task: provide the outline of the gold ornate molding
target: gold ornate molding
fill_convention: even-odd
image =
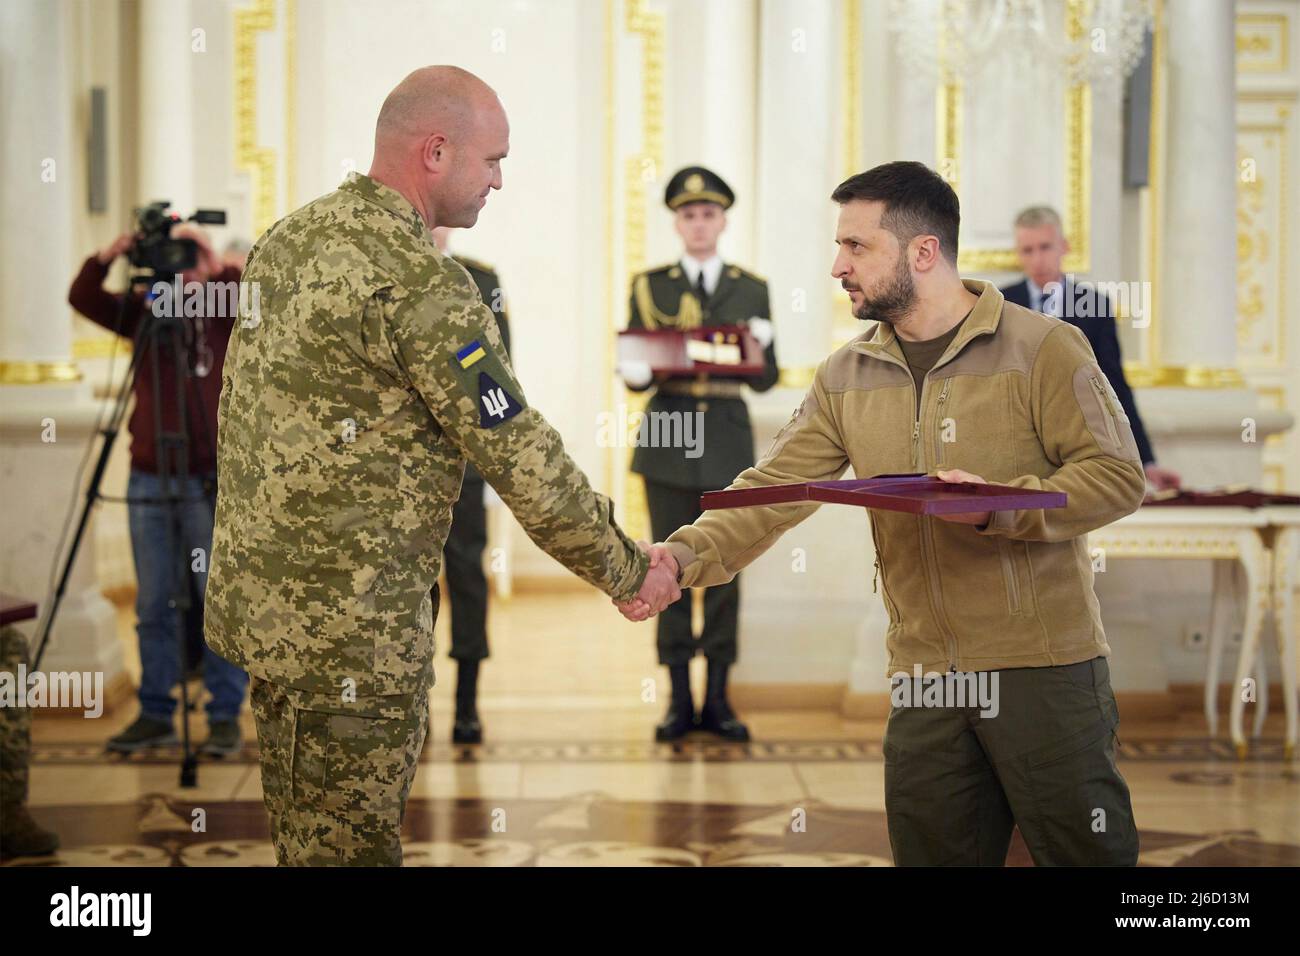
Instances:
[[[842,0],[842,52],[845,93],[841,115],[843,122],[844,152],[844,179],[861,171],[860,149],[861,143],[861,15],[860,0]]]
[[[1160,251],[1163,208],[1162,187],[1164,163],[1165,84],[1167,71],[1165,56],[1165,17],[1164,0],[1154,0],[1152,30],[1152,66],[1147,185],[1142,191],[1143,238],[1145,274],[1149,290],[1148,323],[1140,332],[1140,360],[1137,364],[1143,373],[1159,375],[1160,354],[1158,328],[1160,324],[1160,292],[1162,269]],[[1126,375],[1133,381],[1126,362]]]
[[[1189,536],[1171,532],[1160,534],[1127,533],[1116,530],[1088,535],[1089,548],[1101,548],[1108,558],[1141,558],[1238,559],[1242,553],[1235,538],[1236,531],[1231,529],[1218,538],[1212,533]]]
[[[810,388],[814,380],[817,366],[781,367],[778,381],[781,386],[802,389]]]
[[[115,336],[105,335],[94,335],[75,338],[72,344],[72,355],[74,359],[104,359],[114,355],[129,356],[132,352],[132,341]]]
[[[610,317],[618,316],[621,293],[616,276],[616,215],[615,192],[617,177],[617,94],[616,22],[618,15],[614,0],[604,0],[604,136],[605,159],[604,168],[605,300]],[[606,351],[606,409],[614,410],[616,402],[617,335],[619,324],[615,317],[608,324],[608,335]],[[618,472],[617,447],[609,447],[605,454],[605,489],[613,493]]]
[[[1090,270],[1091,212],[1091,152],[1092,94],[1088,83],[1067,85],[1063,105],[1066,128],[1066,145],[1063,170],[1065,192],[1062,225],[1071,248],[1062,262],[1066,272],[1084,273]],[[939,83],[936,95],[936,121],[937,167],[960,196],[964,88],[962,83],[951,78]],[[1019,261],[1014,248],[970,248],[964,245],[959,250],[958,265],[961,270],[977,272],[1019,271]],[[1083,0],[1067,0],[1066,35],[1072,40],[1078,39],[1083,29]]]
[[[639,151],[624,158],[623,169],[624,249],[622,281],[616,288],[625,288],[628,278],[645,268],[647,200],[646,182],[659,179],[663,162],[665,15],[650,8],[644,0],[624,0],[624,28],[628,34],[639,35],[642,40],[641,73],[641,142]],[[630,469],[632,450],[624,458],[623,496],[625,525],[629,534],[635,538],[649,538],[644,483]],[[626,393],[629,415],[643,411],[647,401],[647,393]],[[616,34],[610,38],[612,58],[616,43]],[[616,84],[616,70],[610,74]]]
[[[1248,156],[1255,161],[1254,176],[1247,181],[1238,176],[1236,207],[1237,231],[1237,329],[1240,364],[1253,368],[1284,369],[1287,362],[1288,231],[1290,214],[1287,176],[1290,160],[1288,147],[1287,106],[1279,105],[1280,121],[1276,123],[1239,122],[1237,126],[1238,169],[1247,157],[1242,135],[1262,135],[1262,146],[1274,148],[1268,169],[1261,168],[1263,155]],[[1249,350],[1253,328],[1271,310],[1273,327],[1266,334],[1268,348],[1252,357]],[[1266,196],[1267,177],[1275,178],[1277,219],[1275,233],[1264,220],[1273,207]],[[1269,266],[1271,258],[1275,261],[1277,277],[1276,288],[1267,292],[1260,272]],[[1268,308],[1267,297],[1273,297],[1272,310]]]
[[[1239,13],[1236,18],[1235,45],[1238,72],[1251,73],[1288,71],[1290,64],[1289,35],[1291,26],[1285,13]]]
[[[1125,376],[1131,386],[1152,388],[1157,387],[1179,387],[1205,389],[1223,389],[1244,388],[1247,383],[1237,368],[1216,368],[1198,365],[1184,366],[1149,366],[1126,362],[1124,366]]]
[[[276,150],[259,144],[257,140],[257,121],[258,95],[257,34],[276,28],[276,0],[253,0],[252,5],[234,11],[234,81],[235,167],[250,174],[253,198],[252,213],[254,240],[273,224],[279,214]],[[285,44],[285,180],[287,200],[291,202],[296,180],[296,98],[295,94],[296,46],[296,0],[281,0],[283,12],[282,30]]]
[[[296,207],[296,178],[297,127],[296,104],[297,100],[296,11],[296,0],[284,0],[285,86],[284,128],[285,132],[285,213]]]
[[[0,385],[33,385],[76,382],[82,378],[82,372],[74,363],[66,361],[48,362],[24,361],[0,361]]]

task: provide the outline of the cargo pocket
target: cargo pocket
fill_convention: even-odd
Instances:
[[[1128,419],[1107,379],[1098,365],[1081,365],[1074,374],[1073,383],[1075,394],[1086,424],[1098,446],[1106,455],[1124,460],[1136,461],[1139,455]]]
[[[318,811],[323,807],[326,796],[326,777],[329,763],[330,733],[330,714],[295,707],[290,775],[290,792],[294,808]]]
[[[1099,376],[1090,376],[1090,382],[1101,404],[1106,430],[1111,443],[1118,448],[1120,442],[1116,420],[1116,413],[1106,389]]]
[[[1019,821],[1037,865],[1134,865],[1137,854],[1137,837],[1128,787],[1115,764],[1112,725],[1100,718],[1093,725],[1054,746],[1030,756],[1026,774],[1031,792],[1034,820]]]
[[[1058,669],[1070,686],[1077,688],[1076,705],[1083,705],[1078,717],[1083,726],[1075,732],[1026,754],[1024,772],[1032,809],[1032,820],[1019,821],[1037,865],[1133,865],[1136,861],[1138,843],[1129,790],[1115,762],[1115,730],[1119,719],[1109,689],[1104,658],[1097,658]],[[1087,696],[1096,702],[1096,710],[1086,705]]]

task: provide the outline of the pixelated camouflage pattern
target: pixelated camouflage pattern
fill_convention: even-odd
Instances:
[[[216,651],[259,677],[302,689],[335,693],[350,678],[359,696],[407,694],[432,681],[433,613],[430,598],[466,460],[475,463],[538,545],[589,583],[620,601],[636,594],[648,568],[646,558],[614,522],[611,501],[596,492],[565,451],[560,436],[524,398],[489,310],[463,268],[438,252],[416,210],[395,191],[357,173],[338,189],[282,219],[255,245],[243,278],[260,292],[260,311],[237,324],[225,365],[218,429],[218,501],[206,607],[207,640]],[[523,409],[491,427],[482,426],[478,375],[485,370]],[[476,340],[487,356],[464,370],[455,353]]]
[[[30,747],[31,707],[0,707],[0,813],[25,803],[28,791]],[[19,668],[29,666],[29,653],[26,638],[16,627],[7,626],[0,630],[0,671],[11,675],[16,687]],[[26,693],[26,687],[17,687],[20,693]]]
[[[335,695],[312,694],[254,678],[250,682],[250,698],[258,734],[263,791],[279,866],[396,866],[402,863],[400,828],[428,723],[427,691],[348,704]]]

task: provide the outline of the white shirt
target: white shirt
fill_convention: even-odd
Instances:
[[[688,255],[683,256],[680,263],[688,278],[690,285],[694,288],[702,269],[704,277],[704,284],[706,293],[711,296],[716,289],[724,264],[719,255],[715,254],[708,260],[701,262]]]
[[[1026,277],[1027,286],[1030,294],[1030,308],[1034,310],[1056,317],[1060,317],[1060,305],[1065,284],[1063,280],[1058,280],[1053,287],[1055,294],[1051,295],[1045,295],[1044,290],[1036,284],[1032,278]]]

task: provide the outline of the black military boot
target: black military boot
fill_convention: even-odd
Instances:
[[[59,840],[56,834],[43,828],[33,819],[25,806],[21,804],[6,805],[0,808],[0,858],[48,855],[54,853],[59,848]]]
[[[655,739],[659,742],[671,742],[681,738],[694,729],[695,716],[689,681],[689,664],[683,663],[669,666],[669,673],[671,681],[671,699],[667,713],[663,721],[656,726]]]
[[[476,709],[477,681],[479,666],[479,660],[459,660],[458,665],[458,676],[456,694],[456,710],[452,736],[452,744],[481,744],[483,737],[482,726]]]
[[[751,739],[748,729],[736,716],[726,699],[726,679],[729,665],[709,659],[708,664],[706,698],[699,717],[698,729],[715,734],[728,741],[747,742]]]

